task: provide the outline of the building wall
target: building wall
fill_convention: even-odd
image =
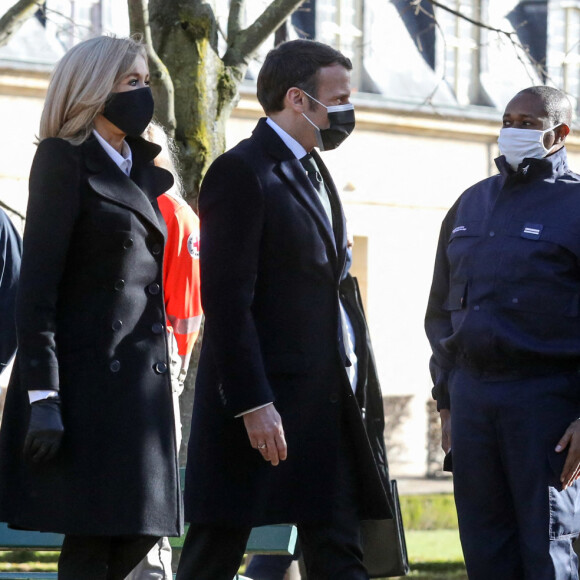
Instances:
[[[431,383],[428,371],[429,347],[423,331],[423,319],[431,280],[434,255],[440,224],[447,210],[465,187],[494,173],[493,158],[497,155],[496,142],[500,116],[455,110],[444,116],[407,111],[367,102],[364,97],[355,97],[358,129],[338,150],[322,153],[342,196],[350,234],[355,240],[353,272],[360,279],[387,411],[397,416],[387,416],[390,465],[394,475],[423,476],[427,470],[427,403],[430,398]],[[27,177],[35,148],[34,141],[38,127],[47,75],[20,76],[0,69],[0,122],[5,136],[0,145],[0,199],[24,215],[27,196]],[[249,87],[243,91],[242,98],[227,127],[227,147],[231,146],[249,135],[262,112]],[[569,148],[572,167],[580,170],[580,139],[570,139]],[[0,384],[6,384],[9,375],[6,371],[0,378]],[[12,216],[17,225],[23,225],[17,216]]]

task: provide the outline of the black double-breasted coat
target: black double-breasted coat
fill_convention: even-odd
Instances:
[[[389,517],[390,511],[384,488],[345,369],[345,358],[340,346],[339,285],[345,262],[346,238],[344,217],[334,184],[318,155],[314,154],[329,190],[333,211],[334,232],[317,195],[299,161],[263,118],[251,137],[214,161],[205,178],[200,195],[202,301],[206,320],[197,378],[189,445],[185,495],[186,519],[193,522],[244,525],[257,525],[280,522],[326,521],[333,510],[341,429],[354,447],[359,476],[359,504],[361,517],[376,518]],[[281,416],[288,447],[288,459],[274,467],[250,446],[242,418],[235,415],[273,401]]]
[[[162,280],[162,270],[165,230],[155,199],[173,184],[168,171],[152,166],[160,148],[141,139],[127,139],[133,153],[133,169],[129,178],[116,166],[93,136],[78,147],[60,139],[45,139],[39,144],[30,175],[30,191],[17,310],[18,354],[8,391],[0,435],[0,520],[20,527],[71,534],[104,535],[180,535],[182,528],[178,470],[168,358]],[[29,410],[27,390],[59,390],[65,431],[61,449],[54,460],[37,465],[24,461],[22,451]]]

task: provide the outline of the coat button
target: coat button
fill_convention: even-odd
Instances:
[[[125,285],[125,281],[123,279],[119,279],[115,282],[114,286],[115,290],[120,291],[124,289]]]
[[[132,238],[128,238],[124,241],[123,246],[126,250],[127,249],[131,248],[134,244],[134,242]]]
[[[480,306],[479,305],[475,305],[473,308],[474,311],[478,311],[480,310]]]
[[[148,290],[150,294],[155,295],[159,294],[161,289],[160,285],[157,283],[153,283],[148,286]]]
[[[162,248],[161,244],[154,244],[151,249],[152,254],[154,255],[158,255],[162,252]]]
[[[115,373],[119,371],[121,367],[121,365],[120,361],[115,359],[116,360],[111,361],[110,365],[109,366],[111,372]]]
[[[495,232],[494,231],[490,231],[489,234],[490,237],[494,237],[495,236]]]
[[[152,325],[151,329],[154,334],[161,334],[164,330],[164,325],[161,323],[157,322]]]
[[[338,402],[339,401],[339,397],[338,393],[332,393],[329,398],[329,401],[334,404]]]
[[[167,372],[168,368],[166,363],[164,362],[159,362],[155,363],[154,368],[155,372],[159,374],[163,374]]]
[[[120,320],[115,320],[112,324],[112,329],[116,331],[120,330],[122,327],[123,326],[123,322]]]

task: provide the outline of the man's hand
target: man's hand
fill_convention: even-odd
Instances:
[[[31,404],[30,421],[24,445],[24,454],[27,459],[37,463],[48,461],[54,457],[59,450],[64,431],[60,408],[60,400],[57,396],[52,398],[43,399]]]
[[[580,478],[580,418],[570,424],[565,433],[556,446],[555,451],[559,453],[563,451],[566,447],[569,447],[567,456],[560,479],[563,490]]]
[[[278,465],[280,460],[285,460],[287,457],[287,447],[284,435],[281,418],[272,403],[264,407],[243,415],[244,422],[250,441],[252,447],[260,452],[266,461],[270,461],[273,466]]]
[[[450,451],[452,445],[451,432],[451,413],[449,409],[440,409],[441,431],[442,435],[441,440],[441,446],[443,450],[446,454]]]

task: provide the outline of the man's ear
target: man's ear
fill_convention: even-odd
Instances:
[[[564,142],[567,136],[570,132],[570,130],[569,126],[565,124],[561,124],[561,125],[557,127],[554,131],[554,132],[556,136],[556,143]]]
[[[304,100],[305,96],[302,90],[296,87],[292,87],[288,89],[285,98],[285,104],[287,107],[292,109],[296,112],[301,114],[304,110]]]

